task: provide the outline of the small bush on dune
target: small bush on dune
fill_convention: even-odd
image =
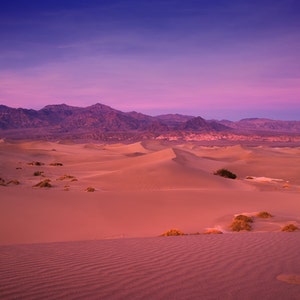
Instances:
[[[35,176],[40,176],[45,172],[41,171],[36,171],[32,174]]]
[[[48,188],[52,187],[51,182],[50,184],[51,180],[50,179],[46,179],[42,181],[33,186],[33,187]]]
[[[253,223],[253,218],[251,217],[249,217],[245,215],[238,215],[233,219],[236,220],[242,221],[246,222]]]
[[[85,191],[88,192],[95,192],[95,188],[91,187],[87,187]]]
[[[33,166],[40,166],[44,165],[44,163],[37,161],[33,161],[29,163],[26,164]]]
[[[256,214],[256,216],[260,218],[270,218],[274,216],[269,213],[269,212],[263,211]]]
[[[217,170],[215,173],[214,171],[214,175],[216,175],[227,178],[231,179],[235,179],[237,178],[236,174],[233,173],[226,169],[221,169]]]
[[[53,166],[63,166],[63,164],[58,162],[56,163],[51,163],[48,165]]]
[[[161,236],[180,236],[185,235],[183,232],[177,229],[171,229],[167,231],[160,235]]]
[[[230,227],[232,231],[237,231],[237,232],[245,230],[246,231],[251,231],[252,229],[251,225],[247,222],[239,220],[235,220],[231,223]]]
[[[250,217],[243,215],[239,215],[237,216],[236,216],[230,226],[230,227],[232,231],[237,231],[237,232],[245,230],[246,231],[251,231],[252,229],[252,227],[250,223],[253,223],[253,219]]]
[[[299,230],[299,229],[296,225],[292,224],[289,224],[285,226],[281,229],[281,231],[288,232],[293,232]]]
[[[58,179],[57,177],[57,180],[67,180],[65,179],[70,180],[76,179],[75,176],[70,175],[66,175],[66,174],[62,176],[61,175]]]
[[[0,177],[0,186],[6,186],[6,184],[4,179]]]
[[[21,183],[17,180],[11,180],[7,182],[7,185],[11,184],[18,185]]]

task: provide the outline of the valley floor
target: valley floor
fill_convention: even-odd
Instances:
[[[297,257],[300,244],[299,232],[287,233],[280,230],[289,223],[300,227],[300,148],[259,146],[255,147],[236,146],[220,147],[208,147],[190,143],[170,145],[156,141],[131,144],[68,144],[48,142],[20,142],[12,143],[1,141],[0,146],[0,276],[0,299],[40,299],[47,295],[52,299],[148,299],[254,299],[296,299],[300,292],[300,268]],[[232,232],[229,225],[237,214],[245,214],[254,218],[251,232]],[[177,228],[187,234],[199,234],[177,237],[157,237],[170,228]],[[237,175],[237,179],[233,180],[214,175],[215,170],[226,168]],[[260,210],[270,212],[274,217],[266,219],[255,217]],[[201,234],[210,229],[216,229],[225,233],[216,235]],[[36,186],[41,182],[48,182],[49,187]]]

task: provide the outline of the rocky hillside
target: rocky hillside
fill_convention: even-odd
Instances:
[[[281,121],[265,119],[246,119],[235,122],[224,120],[220,121],[214,120],[206,120],[199,116],[195,117],[177,114],[160,115],[155,117],[136,112],[123,112],[99,103],[94,105],[86,107],[75,107],[64,104],[58,105],[49,105],[39,110],[18,108],[18,109],[0,105],[0,138],[23,139],[52,139],[109,140],[116,141],[124,140],[159,139],[186,140],[217,139],[235,139],[241,136],[259,136],[292,136],[293,140],[299,136],[300,132],[300,121]]]

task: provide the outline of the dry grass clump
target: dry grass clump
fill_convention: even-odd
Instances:
[[[252,227],[250,223],[253,223],[253,219],[250,217],[243,215],[239,215],[237,216],[236,216],[230,226],[230,227],[232,231],[237,231],[237,232],[245,230],[246,231],[251,231],[252,229]]]
[[[56,163],[51,163],[48,165],[53,166],[63,166],[63,164],[59,162],[54,162]]]
[[[135,153],[132,153],[124,154],[129,157],[136,157],[145,155],[147,153],[139,152],[133,152]]]
[[[262,211],[256,214],[256,216],[260,218],[272,218],[273,216],[273,215],[266,211]]]
[[[64,187],[64,191],[69,191],[70,190],[70,186],[69,185],[65,185]]]
[[[228,170],[223,168],[224,169],[220,169],[215,172],[214,171],[214,175],[218,175],[222,177],[231,179],[235,179],[237,178],[236,174],[235,174]]]
[[[35,176],[42,176],[44,172],[42,171],[36,171],[32,174]]]
[[[78,180],[74,177],[76,176],[68,175],[64,174],[66,175],[61,176],[58,178],[56,179],[59,180],[64,180],[68,179],[74,181],[73,179]]]
[[[85,190],[87,192],[95,192],[95,188],[91,187],[87,187]]]
[[[217,229],[216,229],[212,228],[214,229],[209,229],[204,232],[204,234],[223,234],[223,232]]]
[[[17,180],[11,180],[7,182],[7,185],[11,184],[18,185],[21,183]]]
[[[51,182],[50,184],[51,180],[49,179],[43,179],[45,180],[41,181],[32,187],[48,188],[52,187]]]
[[[285,226],[281,229],[281,231],[288,232],[293,232],[299,230],[299,229],[296,225],[292,224],[289,224]]]
[[[0,186],[6,186],[6,183],[4,179],[0,177]]]
[[[251,217],[249,217],[245,215],[237,215],[234,219],[234,220],[245,221],[243,222],[253,223],[253,218]]]
[[[177,229],[171,229],[167,231],[160,235],[161,236],[180,236],[185,235],[183,232]]]
[[[34,161],[27,163],[27,165],[36,166],[40,166],[44,165],[44,163],[37,161]]]

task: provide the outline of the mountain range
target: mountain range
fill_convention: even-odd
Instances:
[[[298,140],[300,132],[300,121],[286,121],[254,118],[250,119],[245,119],[235,122],[227,120],[206,120],[199,116],[192,116],[176,114],[168,114],[156,116],[151,116],[136,112],[123,112],[99,103],[94,105],[86,107],[79,107],[69,106],[65,104],[55,105],[49,105],[39,110],[16,108],[0,105],[0,138],[21,139],[47,139],[102,140],[104,141],[154,139],[180,140],[183,139],[188,140],[192,137],[197,140],[214,138],[219,140],[220,138],[227,139],[241,137],[241,139],[251,136],[273,136],[278,138],[280,136],[288,136],[294,140]]]

